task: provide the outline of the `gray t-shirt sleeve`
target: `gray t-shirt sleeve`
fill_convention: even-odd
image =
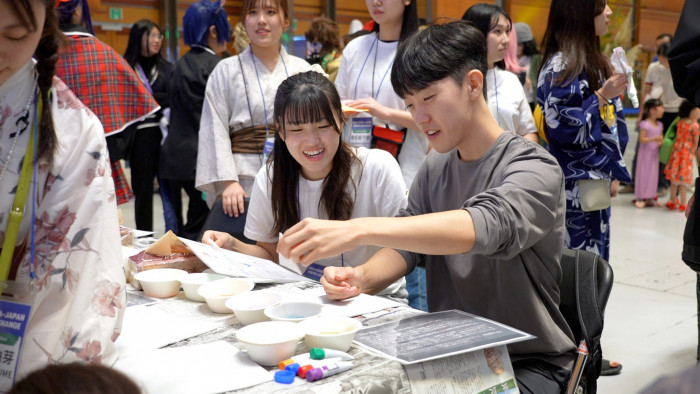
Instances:
[[[472,216],[475,230],[475,243],[470,253],[487,255],[497,258],[510,259],[539,241],[555,227],[558,208],[562,204],[563,176],[557,164],[553,159],[541,158],[535,161],[524,156],[522,160],[513,161],[502,169],[502,181],[499,186],[488,189],[468,199],[463,206]]]

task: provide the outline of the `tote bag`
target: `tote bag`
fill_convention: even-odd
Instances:
[[[677,124],[679,117],[676,117],[669,127],[666,132],[661,146],[659,152],[659,161],[664,164],[667,164],[670,158],[673,148],[674,143],[675,143]]]

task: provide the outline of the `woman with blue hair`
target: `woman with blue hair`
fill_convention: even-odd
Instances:
[[[206,203],[202,198],[201,192],[195,189],[195,177],[197,158],[199,126],[207,81],[211,73],[221,58],[219,54],[226,49],[226,43],[230,42],[232,30],[220,1],[202,0],[191,5],[187,10],[183,18],[184,42],[192,49],[175,64],[171,88],[171,119],[168,136],[163,145],[160,158],[160,177],[167,180],[176,214],[179,235],[191,239],[196,239],[209,211]],[[183,188],[188,195],[189,200],[187,215],[187,223],[183,223],[181,192]]]

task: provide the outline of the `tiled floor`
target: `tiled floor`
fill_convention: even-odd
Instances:
[[[613,200],[611,263],[615,274],[615,284],[607,307],[603,345],[606,358],[617,360],[623,363],[623,371],[619,376],[599,378],[599,393],[635,393],[662,375],[678,372],[695,365],[698,340],[697,315],[695,292],[696,276],[680,259],[685,218],[679,211],[670,212],[665,208],[636,209],[631,202],[634,195],[624,194]],[[155,228],[157,236],[163,233],[164,228],[159,197],[154,196]],[[122,206],[125,225],[134,226],[133,202]],[[634,147],[638,135],[632,132],[629,146]],[[631,163],[631,151],[626,154],[627,163]],[[186,205],[186,195],[182,204]]]

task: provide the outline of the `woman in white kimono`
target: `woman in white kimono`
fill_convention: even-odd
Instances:
[[[54,74],[61,34],[57,26],[54,0],[5,0],[0,3],[0,53],[4,68],[0,73],[0,219],[0,272],[8,287],[2,293],[14,293],[11,303],[5,297],[0,302],[0,311],[19,307],[20,315],[1,315],[3,331],[26,324],[26,331],[12,333],[22,336],[20,353],[6,359],[12,366],[3,365],[0,380],[0,391],[7,391],[13,380],[48,364],[74,362],[111,364],[118,358],[114,342],[120,329],[125,305],[125,279],[122,266],[116,204],[103,129],[99,121]],[[16,222],[9,212],[18,210],[25,213]],[[4,354],[18,349],[3,348]]]
[[[310,65],[303,59],[288,55],[280,43],[283,32],[289,25],[287,0],[244,0],[242,10],[245,27],[250,40],[249,47],[239,54],[221,61],[208,79],[200,124],[195,185],[197,189],[206,192],[208,204],[211,208],[217,198],[221,197],[224,213],[236,217],[244,211],[244,198],[250,196],[255,176],[264,163],[265,157],[271,149],[271,142],[274,136],[273,117],[273,104],[277,88],[288,76],[311,69]]]

